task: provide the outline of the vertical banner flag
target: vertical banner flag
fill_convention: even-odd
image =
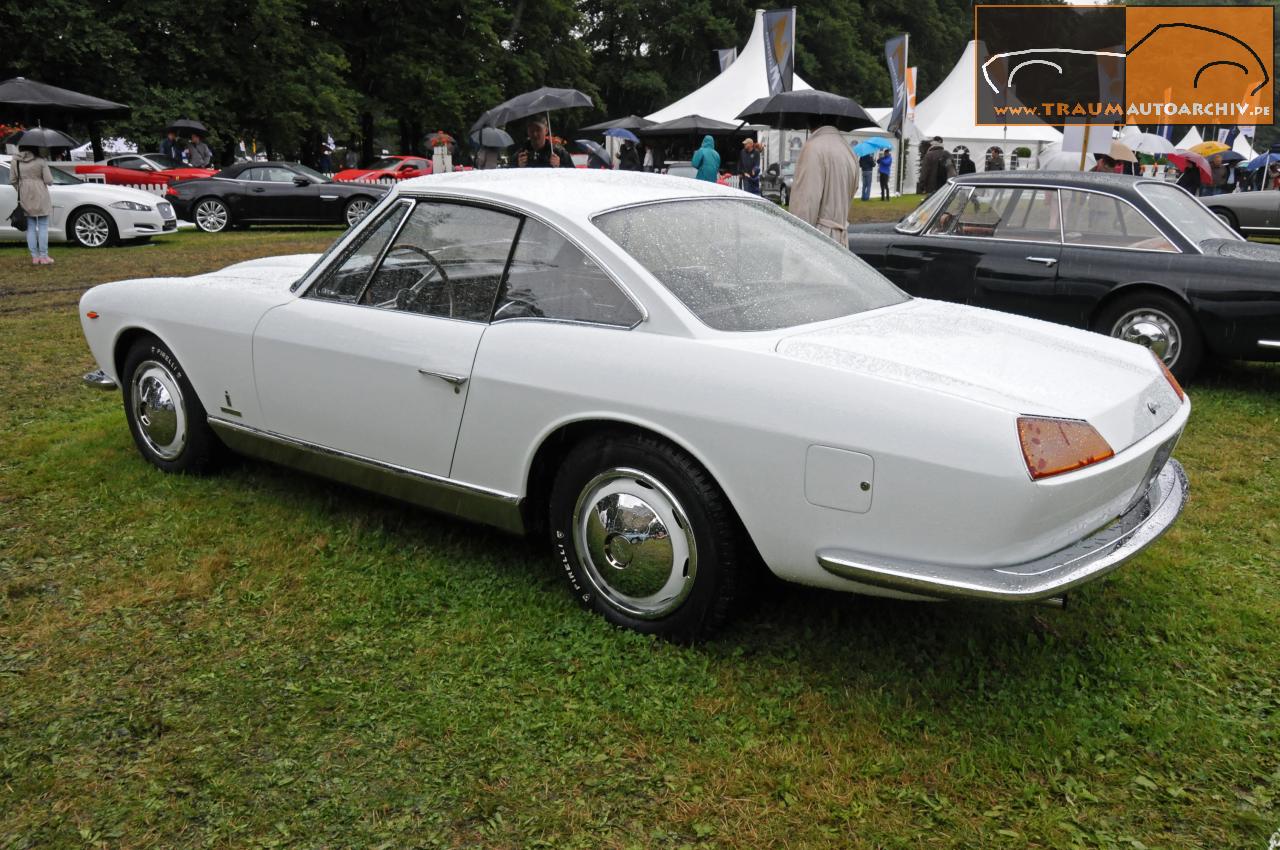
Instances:
[[[907,79],[907,118],[908,122],[914,122],[915,118],[917,87],[917,67],[907,67],[906,81]]]
[[[727,70],[737,58],[737,47],[723,49],[719,49],[715,51],[717,55],[720,69],[721,72]]]
[[[794,53],[796,8],[765,11],[764,16],[766,67],[767,79],[771,95],[786,91],[791,91],[794,72]]]
[[[885,55],[889,70],[893,95],[892,111],[886,129],[891,133],[897,134],[901,132],[907,106],[907,88],[906,84],[907,66],[907,34],[888,39],[885,44]]]

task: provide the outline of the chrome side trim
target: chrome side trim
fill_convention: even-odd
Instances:
[[[524,533],[525,528],[520,508],[522,499],[517,495],[410,469],[370,458],[302,441],[283,435],[211,416],[207,421],[227,446],[236,452],[290,467],[404,501],[518,534]]]
[[[829,573],[864,584],[935,598],[1030,602],[1061,595],[1065,591],[1104,576],[1152,544],[1173,523],[1187,502],[1188,484],[1184,470],[1176,460],[1169,459],[1143,497],[1115,522],[1070,546],[1039,559],[1017,565],[991,569],[969,568],[917,563],[895,562],[838,550],[824,550],[817,553],[818,563]]]
[[[1280,348],[1280,340],[1259,340],[1257,344],[1261,347],[1268,348]]]
[[[102,370],[98,369],[83,375],[82,378],[83,383],[92,388],[107,391],[113,390],[117,389],[118,384]]]

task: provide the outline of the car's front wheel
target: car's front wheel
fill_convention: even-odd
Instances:
[[[345,206],[344,215],[348,227],[353,227],[358,223],[367,215],[374,205],[374,201],[370,198],[363,196],[356,196],[349,200]]]
[[[1199,368],[1204,352],[1204,346],[1198,329],[1189,311],[1173,297],[1155,292],[1143,292],[1122,298],[1111,304],[1099,314],[1095,327],[1097,331],[1124,340],[1141,344],[1153,350],[1180,381],[1189,380]]]
[[[231,223],[231,216],[225,203],[217,198],[205,198],[198,201],[194,208],[194,218],[196,226],[202,231],[208,233],[219,233],[227,229]]]
[[[149,336],[137,340],[127,354],[121,374],[126,416],[134,441],[144,458],[166,472],[200,473],[210,468],[221,454],[221,444],[207,422],[206,413],[185,372],[169,348],[157,338]]]
[[[686,453],[654,437],[615,433],[590,438],[572,449],[562,464],[552,490],[549,518],[554,554],[580,604],[619,626],[680,641],[693,641],[711,632],[726,619],[739,593],[749,561],[750,546],[733,509],[710,475]]]
[[[95,207],[89,207],[75,212],[68,223],[67,232],[74,243],[84,248],[101,248],[113,244],[117,238],[116,226],[110,214]]]

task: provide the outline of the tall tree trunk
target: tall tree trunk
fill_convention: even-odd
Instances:
[[[401,117],[398,122],[400,141],[399,152],[403,154],[411,154],[416,152],[413,149],[414,146],[411,122]]]
[[[95,162],[103,161],[104,157],[100,133],[101,127],[98,122],[90,122],[89,127],[90,141],[94,163]]]
[[[366,111],[361,114],[360,122],[361,126],[361,167],[365,166],[372,162],[374,158],[374,117],[371,111]]]

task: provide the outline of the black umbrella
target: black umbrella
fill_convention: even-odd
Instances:
[[[578,107],[589,107],[593,105],[591,98],[576,89],[543,87],[517,96],[486,111],[472,127],[472,133],[486,126],[500,127],[512,121],[553,110]]]
[[[613,166],[612,157],[600,144],[588,139],[579,139],[575,142],[580,148],[588,153],[590,157],[596,160],[605,168],[611,169]]]
[[[725,122],[698,115],[690,115],[642,128],[636,131],[638,135],[647,136],[701,134],[722,135],[736,133],[742,128],[742,124]]]
[[[72,113],[95,118],[127,117],[131,111],[129,106],[35,81],[18,77],[0,82],[0,106],[15,107],[27,112],[40,113]]]
[[[469,140],[473,147],[490,148],[499,149],[514,146],[514,141],[508,133],[501,129],[494,127],[483,127],[471,133]]]
[[[3,140],[2,144],[46,148],[72,148],[79,147],[81,143],[65,133],[55,129],[37,127],[12,134]]]
[[[179,119],[166,126],[166,132],[171,131],[178,133],[208,135],[209,131],[205,125],[199,121],[187,119]]]
[[[768,124],[774,127],[794,129],[831,125],[842,131],[880,126],[855,100],[832,93],[816,90],[793,90],[758,99],[737,115],[739,120]]]
[[[629,115],[623,117],[580,128],[584,132],[594,132],[612,129],[623,129],[635,131],[658,123],[636,115]]]

